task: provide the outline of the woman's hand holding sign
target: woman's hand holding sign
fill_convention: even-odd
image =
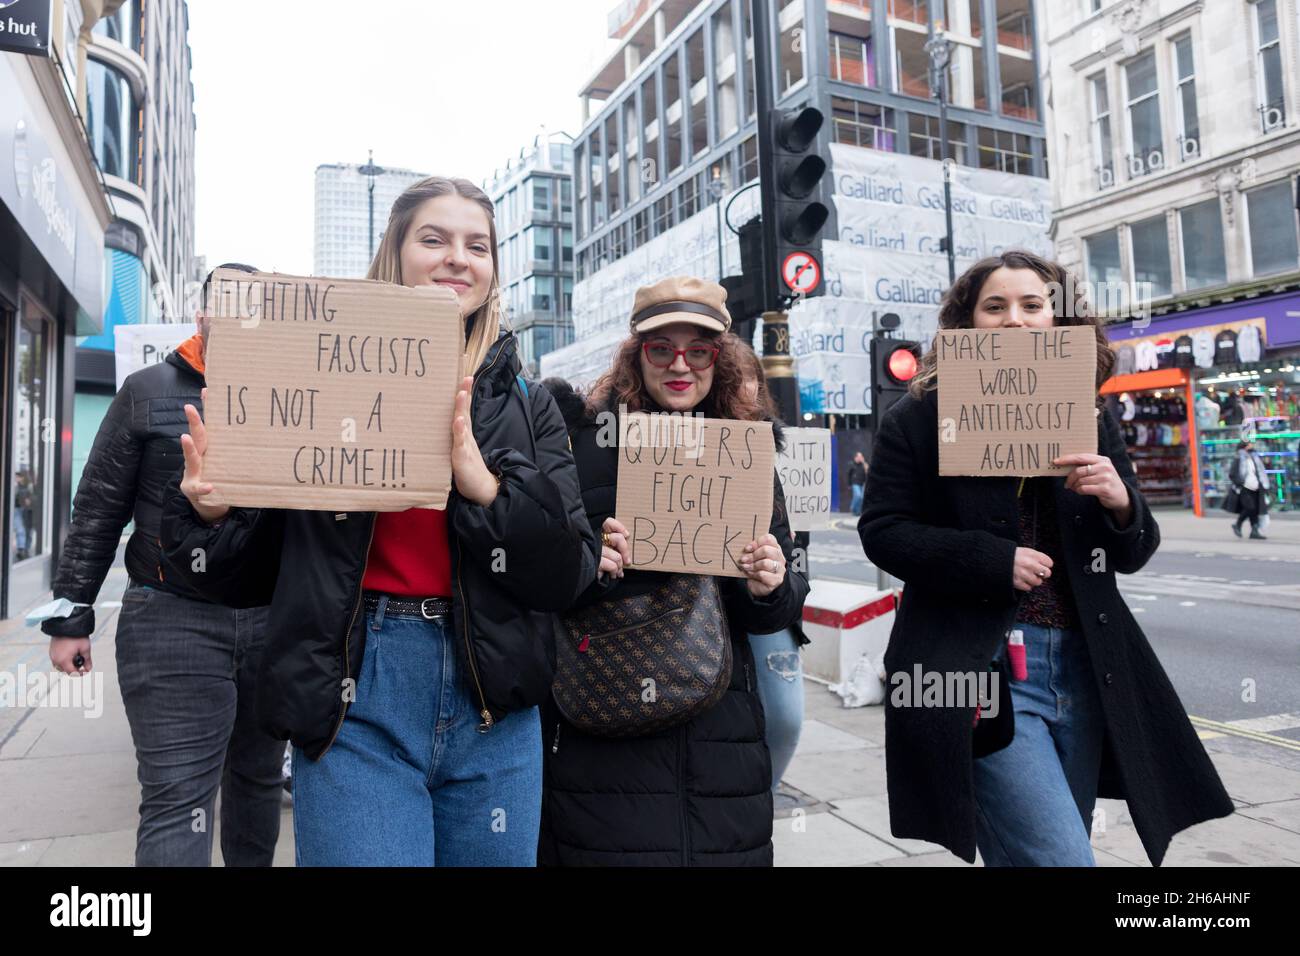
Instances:
[[[785,556],[774,535],[768,533],[749,543],[745,548],[739,564],[747,579],[747,585],[751,596],[760,598],[766,597],[778,588],[784,580],[786,569]]]
[[[602,549],[599,570],[599,574],[609,574],[617,578],[624,577],[624,569],[630,562],[630,553],[627,542],[628,532],[625,526],[613,517],[605,518],[602,528]]]
[[[1053,460],[1053,464],[1060,466],[1076,466],[1065,481],[1065,487],[1079,494],[1097,497],[1102,506],[1111,511],[1119,527],[1127,526],[1132,517],[1133,511],[1128,487],[1119,476],[1110,458],[1097,454],[1079,453],[1062,456]]]
[[[489,470],[484,462],[471,427],[471,393],[474,378],[465,376],[457,393],[453,412],[451,465],[457,491],[466,499],[482,506],[490,505],[495,498],[499,487],[499,479]]]
[[[180,436],[185,465],[180,488],[200,518],[210,524],[222,520],[229,511],[229,506],[207,504],[202,499],[213,491],[213,485],[202,480],[202,460],[207,447],[206,431],[201,415],[193,405],[187,403],[184,407],[190,433]],[[202,388],[201,398],[206,404],[207,388]]]

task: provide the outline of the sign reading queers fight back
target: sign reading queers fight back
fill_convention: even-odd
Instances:
[[[738,564],[746,545],[769,531],[773,503],[774,445],[770,423],[715,419],[671,414],[628,413],[620,417],[620,450],[615,514],[629,531],[630,566],[652,570],[743,577]]]
[[[451,422],[463,359],[463,335],[455,293],[442,287],[410,288],[369,280],[344,280],[218,270],[209,289],[207,312],[211,319],[206,361],[207,398],[203,415],[208,438],[202,474],[213,486],[212,503],[240,506],[335,511],[396,511],[418,506],[445,507],[451,484]]]
[[[1097,420],[1095,410],[1096,341],[1093,329],[1087,326],[1057,326],[1040,329],[941,330],[937,334],[938,377],[939,473],[945,476],[1032,476],[1068,474],[1070,467],[1052,465],[1053,458],[1076,453],[1097,453]]]

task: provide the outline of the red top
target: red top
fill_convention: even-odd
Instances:
[[[401,512],[382,512],[377,515],[375,528],[362,588],[408,597],[451,597],[451,566],[445,510],[414,508]]]

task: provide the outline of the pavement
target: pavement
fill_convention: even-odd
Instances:
[[[139,795],[133,748],[116,678],[114,638],[125,574],[119,563],[102,589],[94,645],[94,673],[102,675],[102,699],[75,706],[18,705],[0,698],[0,866],[131,866]],[[773,839],[778,866],[964,866],[968,864],[936,845],[893,837],[889,830],[884,757],[884,716],[881,706],[846,709],[823,683],[805,679],[805,720],[799,745],[779,791]],[[1300,740],[1286,735],[1300,727],[1300,712],[1196,726],[1238,810],[1234,815],[1186,830],[1173,839],[1164,865],[1300,866]],[[1300,599],[1300,521],[1281,515],[1269,528],[1270,541],[1237,541],[1224,526],[1227,520],[1161,513],[1164,550],[1213,551],[1254,560],[1296,562],[1297,584],[1268,585],[1278,600]],[[1124,802],[1103,799],[1092,839],[1101,866],[1149,866]],[[48,669],[47,638],[18,619],[0,622],[0,677]],[[285,806],[275,865],[293,866],[292,809]],[[214,838],[214,865],[221,865],[219,832]],[[1241,588],[1230,581],[1197,583]]]

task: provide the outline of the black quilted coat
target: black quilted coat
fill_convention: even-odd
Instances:
[[[200,394],[205,378],[176,350],[162,362],[128,375],[101,422],[75,495],[72,525],[60,555],[52,595],[92,606],[114,560],[125,524],[134,519],[134,529],[126,547],[125,564],[131,578],[188,598],[202,598],[185,580],[165,578],[160,567],[158,537],[164,492],[184,464],[179,437],[188,431],[183,406],[188,403],[201,409]],[[51,636],[86,637],[94,631],[94,607],[88,605],[67,617],[43,621],[42,629]]]
[[[543,707],[544,787],[539,866],[771,866],[772,803],[770,758],[764,738],[764,721],[747,632],[765,633],[783,629],[799,618],[808,589],[807,577],[788,567],[784,583],[764,600],[751,597],[742,579],[718,577],[732,639],[733,667],[729,688],[718,705],[686,724],[651,736],[615,739],[585,735],[562,718],[551,698]],[[574,454],[589,522],[598,537],[605,518],[614,515],[617,474],[617,448],[597,446],[597,423],[585,418],[571,393],[553,388],[571,424]],[[664,577],[658,572],[629,570],[621,580],[597,579],[578,605],[653,588]],[[781,542],[789,565],[793,548],[778,480],[776,484],[770,532]]]

